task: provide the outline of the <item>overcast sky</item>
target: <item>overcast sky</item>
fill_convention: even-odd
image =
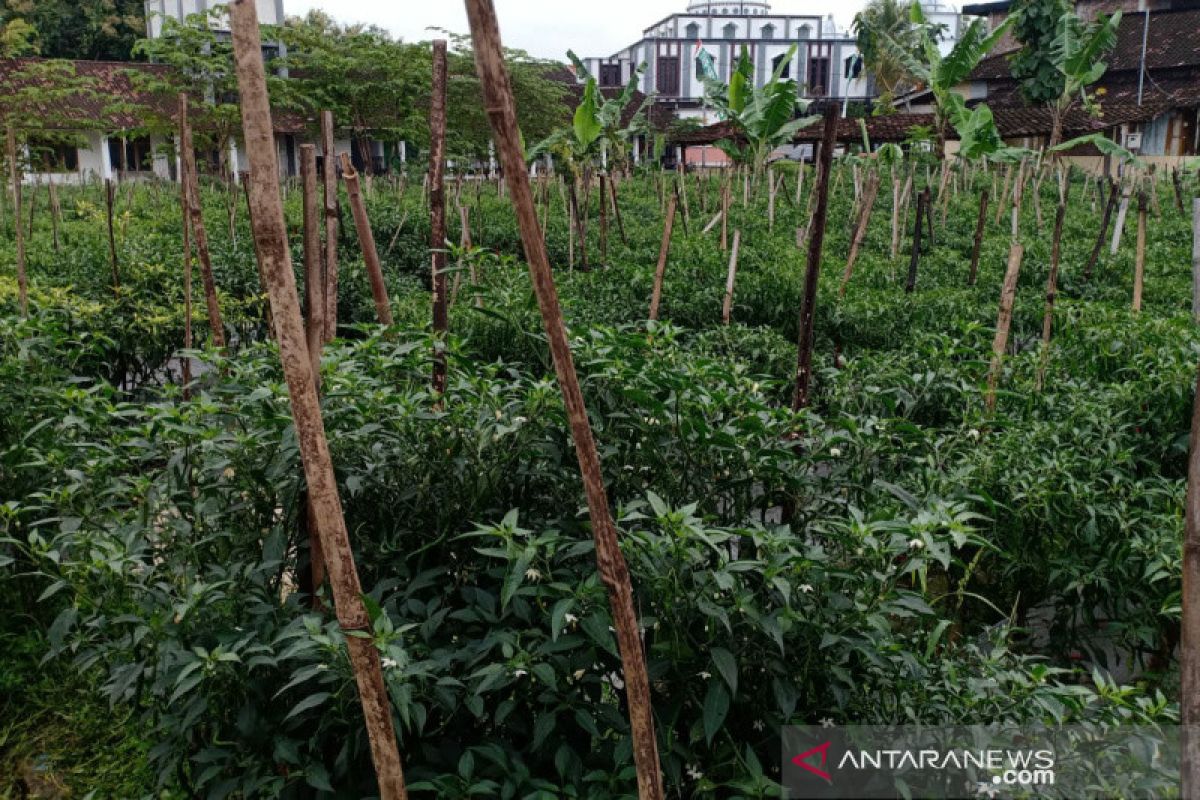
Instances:
[[[689,0],[495,0],[504,44],[524,49],[539,57],[565,59],[566,49],[573,49],[582,56],[606,56],[638,40],[642,30],[672,13],[685,11]],[[427,28],[432,26],[466,34],[468,26],[462,0],[284,0],[285,12],[290,15],[302,15],[312,8],[320,8],[342,23],[373,23],[408,41],[426,40],[435,37]],[[772,12],[779,14],[833,15],[840,27],[848,28],[855,12],[864,5],[865,0],[772,0]]]

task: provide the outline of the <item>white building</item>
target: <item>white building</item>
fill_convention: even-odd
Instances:
[[[144,4],[147,29],[147,34],[151,39],[161,36],[164,18],[170,17],[181,23],[190,15],[204,13],[214,7],[223,4],[224,0],[145,0]],[[284,19],[283,0],[254,0],[261,25],[280,25]],[[228,33],[227,24],[223,30]]]
[[[784,75],[797,80],[799,97],[864,103],[875,96],[873,83],[862,67],[854,37],[828,17],[811,14],[777,14],[766,0],[689,0],[686,11],[668,16],[644,29],[640,40],[610,56],[586,58],[585,63],[602,87],[624,85],[639,65],[646,63],[641,90],[655,96],[655,103],[669,107],[679,116],[705,119],[699,55],[701,47],[713,57],[719,78],[728,80],[744,46],[753,60],[756,84],[761,86],[793,45],[798,46],[796,57],[785,69]],[[952,7],[934,0],[922,3],[931,22],[945,24],[947,49],[957,38],[961,25],[959,13]]]

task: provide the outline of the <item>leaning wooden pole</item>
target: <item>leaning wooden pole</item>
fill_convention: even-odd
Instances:
[[[1187,800],[1200,799],[1200,370],[1198,370],[1191,422],[1185,512],[1185,533],[1183,546],[1182,567],[1180,667],[1180,696],[1182,723],[1181,797]],[[1200,199],[1194,199],[1193,210],[1200,213]]]
[[[16,241],[17,269],[19,304],[22,316],[28,318],[28,281],[26,269],[26,258],[24,234],[22,228],[22,200],[21,171],[18,162],[17,142],[15,129],[10,125],[6,131],[7,154],[14,205],[14,226]]]
[[[345,634],[349,656],[356,681],[382,800],[406,800],[407,794],[378,650],[374,644],[371,621],[365,605],[338,493],[299,307],[279,188],[279,175],[268,100],[257,15],[253,0],[233,0],[229,8],[246,148],[250,166],[249,189],[256,210],[253,223],[274,316],[281,360],[288,388],[306,482],[320,538],[323,542],[338,621]]]
[[[368,276],[379,322],[386,326],[391,326],[394,322],[381,264],[359,181],[359,177],[351,162],[349,154],[341,153],[342,177],[345,183],[362,253]]]
[[[213,346],[219,349],[224,348],[225,342],[223,323],[221,315],[200,199],[198,175],[188,111],[188,95],[182,92],[178,96],[180,135],[184,161],[183,178],[186,182],[185,189],[192,236],[200,268]]]
[[[829,182],[831,176],[833,151],[835,147],[839,113],[839,104],[831,103],[825,113],[817,182],[815,187],[816,203],[813,219],[809,231],[805,286],[799,322],[797,366],[792,407],[795,412],[808,406],[810,392],[814,338],[815,305],[828,209]]]
[[[434,40],[432,48],[432,89],[430,119],[431,136],[429,186],[432,311],[433,357],[431,388],[437,398],[445,392],[447,377],[446,339],[449,327],[446,267],[446,211],[444,181],[446,124],[447,56],[447,40]]]
[[[860,208],[860,214],[852,238],[846,265],[839,290],[839,296],[844,296],[869,225],[872,212],[880,185],[881,177],[878,172],[873,171],[868,178]]]
[[[673,227],[676,211],[676,199],[673,194],[669,199],[660,248],[654,279],[648,319],[653,321],[658,319],[666,266],[669,255]]]
[[[740,230],[735,228],[732,248],[730,256],[727,274],[727,279],[722,310],[722,325],[729,326],[731,319],[735,284],[741,235]]]
[[[649,683],[629,572],[619,546],[602,476],[599,457],[575,369],[554,281],[532,198],[520,140],[511,85],[503,55],[499,29],[492,0],[465,0],[486,108],[518,220],[523,243],[573,437],[589,507],[599,575],[607,590],[623,671],[640,800],[662,800],[663,791]]]
[[[1107,233],[1112,214],[1119,198],[1119,186],[1109,177],[1108,182],[1108,196],[1103,213],[1097,239],[1082,274],[1085,281],[1091,278],[1094,268],[1098,261],[1102,248],[1107,237]]]
[[[1020,243],[1014,239],[1012,243],[1002,289],[998,318],[992,349],[993,353],[989,373],[985,404],[988,414],[994,411],[996,403],[996,395],[1002,370],[1003,360],[1007,347],[1019,274],[1024,252]]]
[[[324,259],[326,311],[324,318],[325,327],[324,340],[329,343],[336,336],[338,287],[338,242],[340,219],[338,205],[338,188],[334,135],[334,122],[332,112],[326,109],[321,115],[322,174],[325,239]]]

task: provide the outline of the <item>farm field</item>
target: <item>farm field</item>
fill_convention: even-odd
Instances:
[[[721,173],[687,175],[672,233],[658,322],[646,322],[667,204],[679,177],[645,167],[616,182],[624,237],[610,206],[603,257],[593,180],[586,272],[557,186],[534,182],[568,332],[639,614],[668,796],[777,797],[779,730],[785,724],[993,723],[1170,724],[1177,722],[1180,558],[1189,424],[1200,342],[1191,314],[1192,176],[1184,176],[1182,214],[1169,181],[1158,182],[1147,218],[1142,310],[1134,313],[1136,198],[1115,256],[1107,238],[1091,277],[1084,276],[1104,210],[1096,179],[1071,171],[1051,347],[1041,344],[1057,187],[1051,176],[1021,203],[1019,233],[1025,250],[993,412],[988,409],[988,373],[1010,243],[1009,210],[988,211],[975,285],[967,285],[980,191],[1004,180],[1004,167],[956,169],[908,292],[913,211],[908,211],[898,254],[891,258],[892,174],[937,189],[937,162],[881,166],[845,157],[834,166],[816,315],[811,405],[791,411],[806,250],[796,246],[814,184],[811,167],[796,201],[797,166],[783,163],[744,196],[735,178],[727,235],[739,250],[730,324],[721,323],[730,256],[718,225],[701,232],[719,207]],[[27,188],[22,221],[6,209],[0,278],[0,721],[0,795],[32,772],[89,796],[366,796],[376,791],[352,671],[326,586],[312,593],[304,472],[265,308],[242,191],[215,180],[201,190],[226,348],[214,348],[198,276],[192,301],[193,383],[180,386],[184,307],[179,189],[169,184],[118,185],[114,205],[115,290],[103,185],[58,189],[58,220],[44,190]],[[582,486],[510,200],[493,181],[448,181],[448,241],[469,219],[471,248],[451,247],[446,392],[433,394],[428,208],[419,176],[375,179],[364,191],[395,323],[381,328],[344,192],[337,336],[321,354],[322,410],[344,511],[413,796],[606,797],[630,796],[635,784],[625,697],[607,595],[597,573]],[[855,183],[875,170],[883,185],[845,295],[839,295],[855,217]],[[292,254],[303,297],[302,195],[293,181],[283,191]],[[19,313],[12,225],[28,226],[29,316]]]

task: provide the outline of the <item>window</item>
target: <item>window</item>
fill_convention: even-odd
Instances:
[[[600,64],[599,85],[605,87],[615,87],[621,85],[621,64]]]
[[[778,70],[781,63],[784,63],[782,71],[780,74],[781,78],[786,79],[790,77],[790,61],[785,62],[787,58],[787,54],[782,54],[772,59],[772,71]]]
[[[691,39],[698,39],[700,35],[700,26],[696,23],[691,23],[686,26],[686,38]]]
[[[775,29],[774,25],[768,23],[762,27],[761,32],[762,38],[769,40],[775,38]]]
[[[661,56],[657,58],[656,73],[656,89],[659,94],[665,96],[677,96],[680,89],[680,58]]]
[[[114,171],[135,172],[147,172],[152,171],[153,155],[151,142],[149,137],[125,138],[124,159],[122,157],[122,139],[118,137],[109,137],[108,146],[111,166]]]
[[[67,173],[77,171],[79,166],[78,149],[73,145],[58,143],[47,140],[30,139],[28,143],[32,171],[36,173]]]
[[[737,34],[737,27],[734,23],[726,24],[723,29],[724,39],[735,39]]]
[[[820,97],[827,95],[829,91],[830,61],[828,57],[810,57],[808,61],[808,78],[807,83],[809,96]]]

